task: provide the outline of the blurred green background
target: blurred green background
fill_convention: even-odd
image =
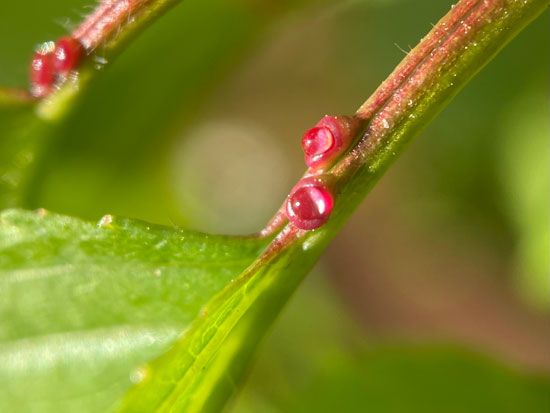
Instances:
[[[548,16],[544,16],[521,33],[452,103],[409,148],[368,197],[287,308],[259,354],[249,380],[227,411],[234,412],[443,412],[550,412],[550,302],[549,213],[550,161],[548,120],[549,58]],[[335,1],[321,0],[186,0],[144,32],[116,61],[106,66],[37,159],[35,176],[25,202],[28,208],[40,207],[93,220],[109,213],[218,233],[249,233],[260,229],[277,208],[304,167],[298,142],[302,132],[326,113],[352,113],[451,5],[448,1],[376,0]],[[81,0],[50,0],[46,2],[3,2],[0,6],[0,85],[24,88],[32,49],[40,41],[57,38],[86,13],[90,2]]]

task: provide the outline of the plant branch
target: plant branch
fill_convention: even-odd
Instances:
[[[103,65],[123,50],[127,43],[141,32],[146,26],[173,6],[180,2],[180,0],[102,0],[97,7],[73,32],[71,36],[79,41],[86,49],[88,57],[80,69],[78,77],[64,82],[56,92],[39,102],[37,108],[38,115],[44,119],[54,120],[60,118],[71,106],[80,89],[86,85],[93,77],[98,65]]]
[[[451,9],[404,59],[355,114],[361,134],[357,137],[355,146],[327,171],[333,181],[338,194],[334,215],[326,227],[341,226],[344,216],[350,215],[353,208],[360,202],[383,172],[399,154],[405,144],[445,106],[448,101],[524,27],[548,7],[550,0],[463,0],[454,5]],[[306,239],[313,235],[308,231],[292,231],[287,228],[280,232],[270,251],[275,253],[299,238]],[[284,223],[284,206],[260,234],[265,236]],[[315,233],[333,232],[322,228]],[[319,233],[314,238],[319,239]]]
[[[448,101],[520,30],[548,7],[549,0],[461,0],[406,57],[389,77],[357,111],[356,116],[364,122],[366,131],[357,144],[331,171],[340,181],[348,181],[356,170],[367,166],[372,173],[384,168],[400,151],[399,147],[408,140],[424,125],[439,112]]]
[[[158,16],[181,0],[102,0],[96,9],[73,31],[72,36],[81,42],[89,52],[101,47],[104,53],[111,54],[118,52],[127,39],[135,35],[145,26]]]

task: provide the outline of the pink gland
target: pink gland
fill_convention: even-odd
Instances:
[[[305,159],[305,163],[311,168],[321,168],[327,165],[343,152],[350,140],[349,131],[346,130],[346,126],[342,123],[342,119],[332,116],[324,116],[313,128],[308,130],[303,136],[302,141],[302,147],[304,151]]]
[[[83,54],[83,48],[79,41],[70,37],[63,37],[56,42],[54,53],[54,68],[58,75],[64,76],[77,67]]]
[[[294,188],[288,198],[286,206],[287,215],[291,223],[298,228],[304,230],[312,230],[320,227],[327,222],[332,212],[334,204],[333,197],[328,188],[316,179],[309,178],[305,178]]]
[[[37,51],[34,55],[31,64],[31,71],[30,75],[31,81],[31,92],[34,97],[42,97],[48,94],[51,90],[55,82],[56,77],[54,68],[53,57],[53,51],[44,45],[43,50]]]

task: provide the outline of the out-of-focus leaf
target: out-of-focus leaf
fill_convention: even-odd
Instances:
[[[0,411],[22,412],[103,411],[117,401],[134,380],[140,377],[139,364],[162,353],[174,342],[213,294],[239,274],[257,255],[265,243],[255,239],[215,236],[168,228],[152,226],[135,221],[104,218],[100,226],[65,217],[42,212],[33,213],[9,210],[0,214]]]
[[[519,413],[524,411],[543,413],[550,407],[550,377],[522,372],[473,351],[449,344],[413,344],[394,341],[381,343],[374,337],[365,337],[365,331],[356,326],[330,285],[323,285],[315,273],[316,279],[305,283],[284,311],[273,332],[262,348],[247,383],[226,411],[233,413],[283,412],[287,413],[310,412],[368,412],[379,413],[408,412],[437,413],[441,412],[472,413],[498,412]]]
[[[321,368],[310,387],[304,390],[284,412],[332,412],[336,411],[386,413],[408,412],[413,413],[435,413],[444,411],[451,413],[484,413],[489,412],[518,413],[522,412],[543,413],[550,410],[550,382],[548,378],[529,377],[512,371],[479,356],[457,350],[433,347],[382,346],[365,352],[356,358],[335,357]]]
[[[249,358],[266,331],[297,286],[313,265],[328,241],[321,236],[318,241],[298,240],[283,250],[260,257],[208,304],[186,334],[166,353],[143,368],[144,373],[141,381],[131,389],[118,411],[123,412],[155,411],[160,412],[179,411],[188,413],[195,412],[217,412],[221,410],[247,368]]]
[[[244,56],[245,52],[274,19],[298,5],[291,2],[272,5],[268,2],[236,2],[221,0],[206,3],[199,0],[187,0],[178,5],[142,34],[114,61],[109,63],[100,71],[90,72],[86,65],[86,83],[78,90],[69,88],[51,102],[45,101],[39,105],[37,112],[48,119],[44,122],[31,113],[19,122],[9,113],[9,122],[0,124],[1,166],[10,186],[9,202],[0,198],[0,207],[22,206],[41,207],[91,218],[106,210],[159,222],[181,221],[180,212],[174,204],[165,178],[169,171],[165,157],[171,150],[169,143],[182,133],[184,125],[197,114],[200,105],[223,76]],[[58,0],[40,16],[30,13],[28,24],[33,24],[32,31],[15,40],[17,50],[12,50],[14,61],[31,58],[33,44],[61,36],[64,29],[51,21],[65,15],[75,21],[81,18],[83,4],[67,4],[69,0]],[[2,63],[11,72],[19,72],[12,62],[4,62],[5,56],[0,56]],[[26,60],[23,69],[25,76],[14,76],[23,86],[28,66]],[[91,59],[102,59],[103,49],[96,49]],[[8,21],[0,30],[10,28],[10,38],[16,31]],[[17,16],[22,10],[14,4],[9,10]],[[12,150],[12,146],[25,142],[24,149]],[[26,164],[18,161],[15,170],[11,164],[24,157]],[[37,128],[31,127],[36,121],[42,125]],[[42,38],[37,27],[42,27]]]
[[[541,0],[531,0],[531,2],[511,4],[510,9],[494,8],[495,19],[480,20],[478,26],[472,26],[467,37],[455,39],[453,49],[436,48],[433,55],[450,59],[439,65],[431,61],[421,74],[430,80],[423,90],[411,89],[418,103],[402,111],[395,111],[392,115],[404,117],[392,127],[383,127],[384,139],[377,139],[372,145],[382,144],[372,156],[355,158],[359,163],[356,169],[345,169],[340,177],[337,201],[331,220],[317,231],[299,234],[280,250],[276,248],[256,261],[218,295],[214,297],[195,320],[190,329],[170,350],[137,371],[134,376],[137,386],[132,389],[120,406],[121,411],[218,411],[245,367],[251,352],[288,297],[356,206],[395,156],[403,143],[434,116],[441,108],[492,56],[505,43],[546,5]],[[135,264],[134,249],[141,249],[130,238],[118,243],[111,243],[110,248],[98,250],[109,257],[103,263],[112,267],[110,251],[123,251],[123,261],[113,261],[123,266]],[[77,233],[73,232],[72,240],[81,248],[97,252],[96,243],[80,243]],[[55,248],[56,242],[49,241],[48,245],[54,245],[54,251],[46,250],[45,261],[59,255],[64,249]],[[14,254],[21,264],[24,248],[17,251],[9,250],[8,259]],[[475,43],[476,48],[461,47],[477,39],[482,43]],[[149,251],[159,244],[143,242]],[[169,233],[164,233],[156,242],[171,238]],[[49,273],[42,271],[36,279],[47,278]],[[37,225],[34,229],[39,235],[42,227]],[[34,260],[40,260],[40,254],[31,255]],[[107,283],[101,283],[103,288],[114,280],[107,279]],[[12,239],[15,235],[9,234],[6,239]],[[345,166],[344,160],[336,166]],[[17,233],[16,228],[6,232]],[[70,244],[69,251],[75,247]]]
[[[14,100],[9,95],[2,96],[2,90],[0,90],[0,209],[15,206],[20,202],[19,190],[25,178],[27,169],[32,163],[36,155],[35,151],[40,132],[43,128],[43,122],[34,114],[34,105]]]
[[[175,202],[170,180],[171,172],[167,159],[173,150],[172,142],[185,136],[185,128],[197,115],[201,107],[217,85],[243,58],[254,43],[281,14],[297,6],[291,2],[273,4],[265,1],[185,0],[140,35],[117,60],[106,66],[104,72],[93,80],[70,114],[56,132],[55,140],[41,159],[28,192],[26,207],[41,207],[86,218],[95,216],[102,211],[110,211],[119,215],[136,216],[154,222],[186,222],[186,217]]]
[[[517,237],[517,277],[518,283],[528,299],[539,306],[547,308],[550,304],[550,286],[547,281],[550,270],[550,223],[548,189],[550,185],[550,154],[548,150],[548,112],[547,97],[539,91],[528,89],[522,98],[512,103],[502,122],[502,136],[500,150],[500,174],[503,179],[502,190],[505,195],[504,205],[515,226]]]

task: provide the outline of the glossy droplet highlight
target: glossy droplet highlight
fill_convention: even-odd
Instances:
[[[331,162],[345,150],[351,141],[351,130],[345,117],[325,116],[313,128],[308,130],[302,137],[302,147],[304,151],[305,159],[305,163],[311,168],[321,168],[327,165]]]
[[[302,141],[302,147],[307,158],[308,157],[314,157],[319,156],[325,153],[331,149],[334,145],[334,137],[331,131],[326,127],[314,127],[306,132],[303,136]]]
[[[31,89],[31,94],[36,97],[42,97],[49,93],[53,86],[56,78],[53,61],[54,57],[53,52],[53,48],[50,43],[47,43],[42,46],[34,55],[32,59],[30,71]]]
[[[334,204],[333,196],[327,187],[317,180],[306,178],[295,187],[288,198],[286,207],[288,218],[298,229],[309,230],[317,229],[327,222],[332,212]]]
[[[58,75],[64,75],[77,68],[83,55],[84,50],[80,42],[73,38],[69,37],[60,38],[56,43],[54,53],[54,68]]]

